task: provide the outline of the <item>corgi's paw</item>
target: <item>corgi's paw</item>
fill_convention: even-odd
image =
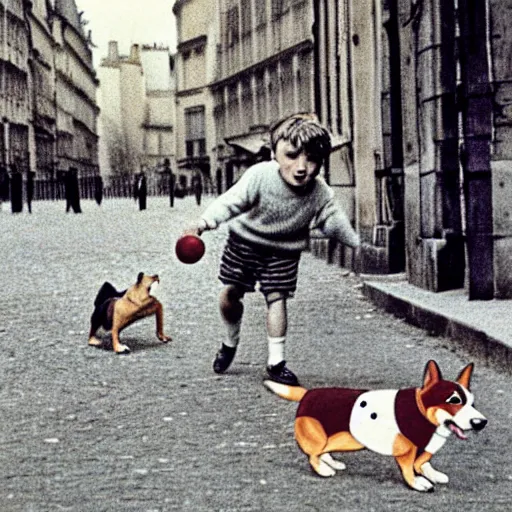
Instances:
[[[343,462],[335,460],[330,454],[326,453],[320,456],[320,460],[325,463],[333,469],[337,471],[346,469],[346,466]]]
[[[318,474],[323,477],[331,477],[335,475],[336,473],[335,469],[334,469],[329,465],[322,461],[321,461],[315,469],[317,473]]]
[[[323,477],[331,477],[335,475],[336,471],[332,467],[322,460],[322,458],[316,456],[310,458],[310,462],[311,466],[315,472],[319,475]]]
[[[115,352],[118,354],[127,354],[130,352],[130,348],[126,345],[122,344],[120,344],[116,347]]]
[[[426,463],[421,466],[421,471],[424,476],[432,483],[447,484],[449,481],[449,477],[445,474],[441,472],[434,469],[430,463]]]
[[[162,333],[162,334],[157,333],[157,338],[164,343],[166,343],[172,341],[172,338]]]
[[[422,476],[415,476],[413,482],[412,487],[416,490],[421,492],[432,491],[434,488],[433,484],[428,480]]]

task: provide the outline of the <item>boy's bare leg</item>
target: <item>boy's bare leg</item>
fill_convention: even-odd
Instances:
[[[224,373],[230,365],[235,355],[237,345],[239,344],[241,323],[244,309],[242,300],[244,292],[233,285],[228,285],[221,291],[219,304],[221,315],[225,323],[227,330],[227,339],[222,345],[216,356],[213,364],[213,368],[216,373]]]
[[[226,323],[235,324],[242,319],[243,312],[243,304],[241,299],[243,298],[243,292],[233,285],[227,285],[222,291],[220,295],[220,311],[222,316]]]
[[[271,337],[281,337],[286,336],[287,328],[287,314],[286,299],[281,298],[267,304],[267,334]]]

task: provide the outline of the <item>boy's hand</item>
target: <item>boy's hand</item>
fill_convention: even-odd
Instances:
[[[197,226],[189,226],[182,232],[182,236],[191,235],[200,236],[201,232]]]
[[[198,223],[193,224],[189,226],[183,231],[183,235],[191,235],[200,236],[205,229],[206,229],[206,225],[203,221],[199,221]]]

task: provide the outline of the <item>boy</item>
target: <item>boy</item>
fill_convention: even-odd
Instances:
[[[213,365],[215,373],[224,373],[233,361],[238,343],[244,307],[242,300],[245,293],[254,291],[256,282],[266,301],[268,348],[267,373],[271,380],[290,385],[298,385],[298,378],[287,368],[284,356],[287,327],[287,299],[293,296],[296,286],[300,254],[306,247],[311,225],[317,227],[325,234],[353,248],[359,247],[359,239],[344,212],[335,205],[332,190],[319,175],[321,167],[331,152],[330,135],[313,114],[297,114],[282,120],[272,127],[270,133],[274,160],[259,163],[247,169],[238,182],[209,205],[202,215],[195,232],[200,235],[203,231],[215,229],[222,223],[233,219],[229,226],[229,235],[221,260],[219,278],[225,286],[220,295],[220,313],[227,327],[227,338],[216,355]]]

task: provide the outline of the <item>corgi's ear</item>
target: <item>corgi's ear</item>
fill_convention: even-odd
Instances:
[[[137,277],[137,284],[140,284],[141,283],[144,276],[144,273],[143,272],[139,272],[138,276]]]
[[[442,379],[440,370],[438,364],[434,360],[430,360],[427,364],[425,369],[423,383],[423,388],[429,387],[433,385]]]
[[[467,389],[468,391],[470,388],[470,381],[474,365],[473,363],[470,363],[462,370],[457,379],[457,382]]]

